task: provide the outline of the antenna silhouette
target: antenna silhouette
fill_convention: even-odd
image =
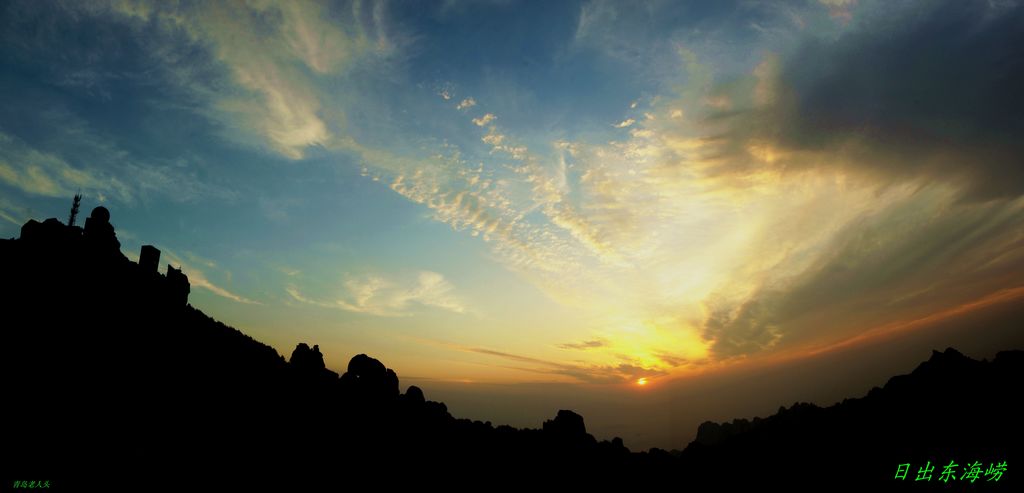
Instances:
[[[70,215],[67,223],[69,227],[74,226],[79,210],[80,204],[82,197],[80,192],[75,195],[73,200],[73,204],[70,211]]]

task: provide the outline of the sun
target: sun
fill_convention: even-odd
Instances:
[[[642,377],[638,379],[637,378],[636,384],[640,386],[644,386],[648,384],[648,380],[646,377]]]

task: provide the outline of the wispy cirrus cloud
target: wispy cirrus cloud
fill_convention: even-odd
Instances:
[[[129,201],[133,194],[129,186],[117,177],[99,170],[79,168],[70,164],[60,156],[52,153],[40,151],[13,136],[0,132],[0,182],[18,189],[26,193],[51,197],[70,197],[80,190],[91,194],[114,196],[124,201]]]
[[[292,299],[301,303],[365,314],[389,317],[411,316],[420,307],[434,308],[461,314],[469,311],[463,301],[456,295],[454,286],[439,273],[428,271],[420,271],[413,280],[398,280],[375,275],[346,278],[343,283],[340,296],[330,300],[313,299],[303,294],[295,284],[286,285],[286,292]]]
[[[383,3],[352,2],[340,16],[322,2],[278,3],[268,2],[232,3],[169,4],[141,0],[108,3],[109,10],[133,26],[145,25],[157,30],[162,39],[180,41],[179,33],[198,48],[206,50],[216,63],[225,68],[232,85],[213,85],[193,78],[190,67],[184,67],[180,79],[187,89],[213,102],[208,115],[233,127],[240,124],[269,144],[271,149],[290,159],[301,159],[309,147],[334,145],[345,137],[340,131],[345,125],[345,113],[337,106],[327,107],[330,82],[366,57],[387,57],[395,48],[395,40],[388,37],[383,21]],[[158,46],[154,46],[154,55],[162,56]],[[237,138],[252,141],[244,135],[236,134]]]
[[[115,200],[123,204],[132,204],[157,196],[177,202],[191,202],[213,198],[220,200],[231,200],[237,194],[228,186],[199,179],[194,171],[177,163],[155,162],[146,157],[138,157],[91,130],[80,118],[55,108],[41,113],[40,117],[55,128],[48,140],[71,144],[70,148],[44,151],[18,137],[0,131],[0,182],[29,194],[50,197],[69,197],[80,191],[101,201]]]
[[[241,296],[210,281],[204,271],[197,268],[192,265],[178,261],[174,261],[179,267],[188,277],[191,286],[205,289],[219,296],[239,303],[255,305],[261,304],[260,302]]]
[[[599,339],[591,339],[593,340],[588,340],[577,343],[565,343],[558,345],[559,348],[564,349],[568,349],[583,350],[604,347],[608,345],[607,341]]]
[[[594,384],[630,384],[635,382],[640,378],[656,378],[669,374],[661,369],[644,367],[630,361],[625,361],[609,365],[572,363],[564,363],[510,353],[479,347],[465,347],[460,350],[490,356],[514,362],[518,364],[514,369],[531,373],[567,377],[578,382]]]

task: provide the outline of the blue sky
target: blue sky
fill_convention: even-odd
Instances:
[[[530,2],[449,0],[441,2],[5,2],[0,11],[0,235],[14,238],[27,218],[66,217],[72,194],[82,191],[85,207],[108,206],[126,254],[153,243],[192,280],[192,304],[288,354],[297,342],[319,343],[334,370],[359,351],[375,355],[404,377],[444,383],[559,384],[616,388],[627,399],[642,377],[649,386],[757,361],[787,361],[917,330],[931,321],[1018,299],[1024,255],[1024,176],[1020,164],[1022,12],[1017,2],[901,1]]]

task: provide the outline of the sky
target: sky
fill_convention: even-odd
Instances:
[[[371,354],[460,416],[536,428],[561,408],[579,409],[598,438],[623,437],[631,448],[684,448],[701,421],[763,415],[797,400],[828,404],[864,391],[952,344],[979,358],[1024,343],[1017,326],[1024,287],[1024,11],[1016,0],[874,1],[870,0],[651,2],[376,1],[310,2],[4,1],[0,10],[0,237],[16,237],[28,218],[66,217],[74,193],[84,194],[83,209],[106,205],[127,256],[150,243],[190,277],[192,305],[289,355],[298,342],[320,345],[329,368],[342,373],[353,354]]]

